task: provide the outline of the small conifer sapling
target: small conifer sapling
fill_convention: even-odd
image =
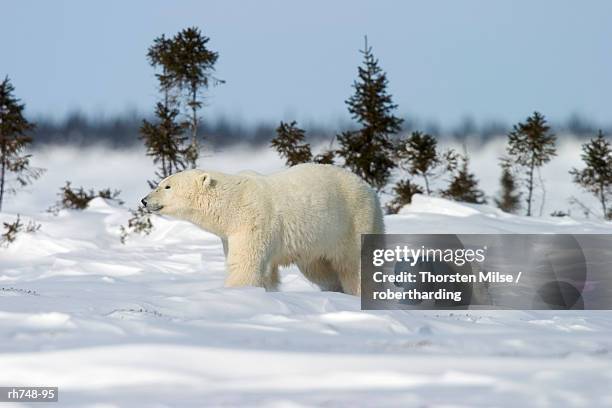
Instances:
[[[527,202],[527,216],[532,216],[533,193],[535,182],[536,170],[551,160],[556,154],[556,149],[555,145],[556,139],[555,135],[550,132],[550,126],[548,125],[544,116],[536,111],[523,123],[518,123],[508,135],[508,139],[507,152],[510,157],[525,170],[525,180],[527,191],[526,204]]]
[[[569,171],[573,177],[573,181],[589,192],[596,196],[601,206],[604,218],[608,219],[612,219],[612,210],[609,203],[612,198],[612,145],[605,137],[602,131],[599,130],[597,137],[582,145],[582,153],[581,157],[586,167],[580,170],[575,168]]]

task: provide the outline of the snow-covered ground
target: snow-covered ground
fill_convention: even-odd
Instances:
[[[475,311],[361,311],[359,298],[337,293],[319,292],[292,267],[283,270],[281,292],[268,293],[258,288],[224,289],[223,253],[219,239],[185,222],[154,217],[155,230],[147,237],[131,237],[125,246],[119,242],[119,228],[130,216],[126,208],[147,191],[145,181],[151,169],[148,159],[125,155],[102,157],[69,151],[46,157],[49,173],[25,194],[13,198],[0,221],[12,221],[18,211],[43,225],[37,233],[21,235],[11,247],[0,250],[0,385],[60,386],[60,406],[88,407],[231,406],[303,407],[308,406],[425,407],[520,406],[611,406],[612,398],[612,316],[611,312]],[[612,233],[612,223],[548,217],[530,219],[506,214],[487,206],[473,206],[419,196],[398,215],[385,217],[388,233],[565,232]],[[86,211],[62,211],[56,216],[43,211],[65,179],[87,186],[128,188],[125,207],[96,198]],[[216,168],[252,168],[265,172],[281,166],[270,155],[210,159]],[[63,173],[50,165],[54,160],[73,170]]]

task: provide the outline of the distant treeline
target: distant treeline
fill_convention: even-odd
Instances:
[[[139,131],[144,116],[133,113],[122,116],[102,118],[92,118],[80,113],[73,113],[62,119],[39,118],[34,120],[36,127],[32,134],[34,148],[46,145],[69,145],[82,147],[101,145],[113,148],[122,148],[142,145],[142,141],[138,139]],[[278,123],[266,122],[248,126],[240,121],[226,118],[220,118],[201,122],[198,133],[203,136],[206,144],[216,147],[221,147],[239,144],[246,144],[254,146],[268,146],[275,133]],[[403,125],[403,132],[410,132],[416,129],[423,129],[426,133],[435,135],[442,140],[464,140],[468,138],[485,141],[494,136],[506,135],[511,128],[509,124],[498,121],[490,121],[479,125],[473,120],[466,118],[454,127],[445,128],[434,121],[425,121],[406,119]],[[601,127],[576,115],[560,124],[552,124],[556,134],[569,134],[579,137],[592,137]],[[305,124],[307,139],[312,143],[331,141],[339,129],[351,128],[349,122],[335,126],[327,125]],[[612,127],[603,131],[608,134],[612,134]]]
[[[73,113],[60,120],[44,118],[35,119],[36,127],[32,133],[34,146],[51,145],[68,145],[84,147],[96,145],[102,145],[114,148],[121,148],[135,146],[142,146],[142,142],[139,138],[139,130],[142,125],[144,118],[151,120],[151,118],[135,114],[105,118],[92,118],[80,113]],[[238,121],[233,121],[223,118],[208,120],[200,125],[198,133],[203,136],[205,144],[218,147],[227,146],[241,143],[255,146],[268,145],[273,137],[278,123],[262,123],[254,125],[245,125]],[[331,138],[333,134],[333,129],[317,128],[309,128],[311,140]]]

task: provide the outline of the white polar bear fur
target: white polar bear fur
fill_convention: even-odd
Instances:
[[[245,172],[235,175],[199,170],[188,170],[173,175],[161,181],[158,187],[145,198],[147,208],[161,214],[187,220],[220,237],[223,242],[228,272],[225,286],[262,286],[269,290],[275,290],[279,282],[278,267],[296,263],[304,276],[324,290],[339,291],[355,295],[360,294],[360,256],[361,234],[384,233],[383,216],[377,194],[363,181],[352,173],[332,165],[302,164],[268,176]]]

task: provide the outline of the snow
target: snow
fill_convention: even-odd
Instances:
[[[608,406],[612,404],[612,314],[604,311],[360,311],[360,298],[338,293],[321,292],[304,279],[294,266],[282,270],[282,290],[270,293],[258,288],[223,289],[224,271],[223,251],[219,239],[186,222],[154,217],[155,230],[147,237],[130,236],[125,246],[119,242],[119,228],[130,216],[126,206],[96,198],[85,211],[62,211],[56,216],[43,211],[49,204],[35,206],[48,199],[49,186],[42,186],[40,193],[15,198],[8,212],[0,214],[0,222],[13,221],[21,201],[24,224],[32,219],[43,225],[37,233],[22,234],[11,246],[0,251],[0,385],[59,386],[60,406],[82,407],[249,406],[280,407],[332,406],[400,407],[547,406]],[[416,196],[413,204],[385,220],[389,233],[550,233],[557,232],[612,233],[612,223],[566,218],[509,216],[493,207],[450,202],[444,199]],[[121,181],[127,186],[138,178],[144,193],[146,172],[138,167]],[[278,164],[265,157],[253,157],[260,164],[249,166],[263,172]],[[117,187],[111,178],[97,176],[98,187]],[[54,190],[66,181],[51,173]],[[80,160],[92,159],[86,151]]]
[[[398,215],[391,215],[386,217],[386,233],[421,233],[440,234],[444,233],[467,234],[477,233],[486,234],[509,233],[528,234],[551,233],[572,233],[607,234],[612,231],[612,223],[599,220],[588,220],[569,217],[555,217],[551,216],[533,217],[526,217],[506,213],[492,206],[453,202],[442,198],[419,195],[414,195],[412,204],[401,209]]]

